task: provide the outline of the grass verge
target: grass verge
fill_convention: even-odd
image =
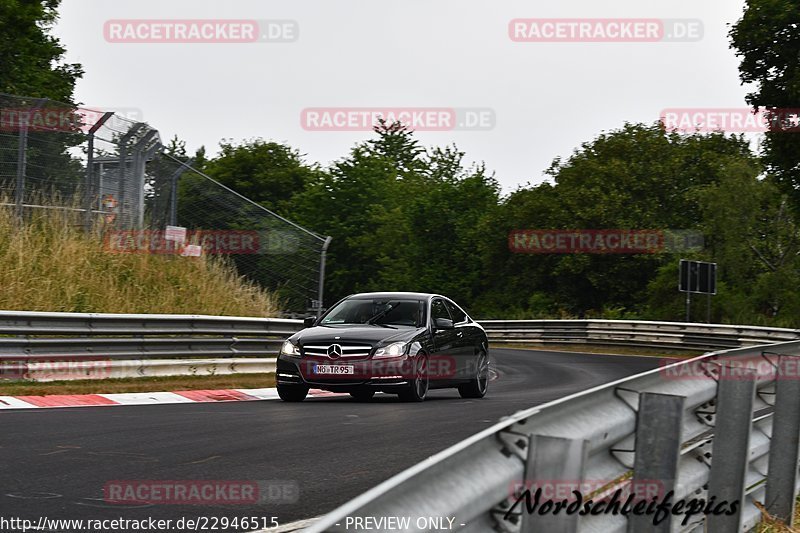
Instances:
[[[253,374],[241,374],[202,376],[180,376],[68,381],[38,382],[0,382],[0,396],[83,394],[145,392],[173,391],[178,390],[204,390],[275,387],[275,373]]]
[[[239,277],[231,264],[215,256],[190,257],[145,253],[115,253],[105,242],[113,235],[114,227],[95,226],[91,231],[83,231],[81,213],[58,209],[34,209],[27,213],[24,221],[19,221],[11,207],[0,206],[0,310],[72,312],[199,314],[265,317],[277,315],[278,304],[272,295]],[[47,205],[58,205],[54,200],[48,200]]]
[[[762,513],[763,518],[761,523],[756,527],[755,532],[758,533],[800,533],[800,498],[798,498],[795,508],[795,514],[794,523],[792,527],[787,526],[778,522],[770,516],[763,507],[759,507]]]

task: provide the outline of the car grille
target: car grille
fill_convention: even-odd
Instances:
[[[342,350],[341,359],[368,358],[373,346],[365,344],[348,344],[330,343],[328,344],[311,344],[302,346],[302,353],[307,356],[324,357],[328,357],[328,349],[334,344],[339,344]]]

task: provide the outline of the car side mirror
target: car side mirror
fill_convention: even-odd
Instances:
[[[316,317],[305,317],[303,321],[303,327],[306,328],[313,327],[316,321]]]
[[[454,324],[452,320],[444,318],[436,318],[434,322],[435,328],[437,330],[450,330],[454,329]]]

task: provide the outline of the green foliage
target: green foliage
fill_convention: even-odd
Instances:
[[[314,179],[318,172],[315,168],[305,165],[300,154],[283,144],[256,139],[236,145],[229,141],[222,141],[220,156],[207,162],[202,170],[217,181],[276,213],[286,216],[292,216],[289,200],[296,194],[304,190]]]
[[[353,292],[380,290],[432,291],[450,295],[480,318],[591,318],[684,320],[685,295],[677,291],[678,259],[685,258],[716,261],[719,265],[718,294],[712,300],[712,321],[799,326],[800,298],[796,289],[800,267],[800,229],[777,180],[760,177],[761,166],[742,137],[713,134],[684,135],[666,132],[661,125],[627,124],[581,145],[568,159],[554,161],[549,171],[553,181],[520,188],[501,199],[497,182],[481,165],[465,165],[463,153],[453,146],[426,148],[402,125],[381,123],[372,138],[354,146],[348,155],[325,169],[306,164],[291,147],[263,141],[223,145],[223,152],[204,166],[214,177],[320,234],[334,237],[327,257],[326,304]],[[702,232],[707,246],[695,252],[644,254],[520,254],[509,251],[508,234],[514,229],[675,229]],[[694,297],[692,316],[699,320],[706,316],[706,297]],[[182,182],[183,195],[190,194],[190,177]]]
[[[580,316],[603,314],[606,309],[613,316],[629,313],[646,315],[648,286],[662,264],[677,263],[678,257],[672,253],[628,255],[592,255],[588,254],[534,255],[511,253],[503,238],[513,229],[662,229],[702,230],[702,207],[697,192],[718,182],[736,165],[750,169],[756,164],[743,139],[719,134],[686,136],[665,132],[660,125],[627,124],[621,129],[598,136],[593,142],[584,143],[567,161],[555,160],[549,171],[554,183],[518,189],[506,199],[491,222],[493,234],[485,249],[484,267],[494,272],[488,292],[504,294],[501,299],[514,308],[526,308],[531,289],[544,290],[553,297],[562,311]],[[493,296],[482,295],[488,307],[496,307]]]
[[[0,0],[0,83],[0,92],[45,98],[71,103],[75,82],[84,74],[80,64],[66,64],[62,62],[65,50],[57,38],[53,37],[49,32],[57,18],[57,8],[61,0]]]
[[[748,103],[755,108],[760,107],[797,110],[800,99],[800,11],[797,0],[747,0],[744,15],[730,30],[731,46],[740,58],[739,72],[742,83],[752,83],[757,88],[747,96]],[[794,208],[800,207],[800,137],[795,133],[775,131],[766,134],[763,144],[764,162],[768,171],[775,176],[782,191],[792,196]]]
[[[383,123],[376,130],[378,137],[354,147],[349,156],[335,163],[332,168],[307,190],[295,198],[299,221],[316,231],[334,237],[330,251],[327,290],[333,300],[353,292],[369,290],[421,290],[447,293],[462,301],[472,300],[482,284],[481,257],[476,243],[483,238],[479,229],[480,221],[498,205],[499,186],[493,177],[487,176],[483,166],[465,167],[463,163],[464,154],[453,147],[425,150],[407,129],[399,125]]]
[[[0,0],[0,93],[22,95],[26,98],[16,98],[0,95],[0,106],[18,110],[29,108],[39,103],[39,99],[46,98],[56,101],[42,104],[46,107],[55,107],[65,114],[72,110],[74,85],[83,73],[81,65],[63,63],[65,50],[57,38],[50,34],[57,17],[57,8],[61,0]],[[30,131],[27,140],[27,196],[37,194],[71,196],[79,185],[83,172],[82,163],[67,152],[82,142],[83,135],[78,133]],[[17,165],[17,146],[19,134],[11,127],[9,132],[3,134],[4,150],[0,151],[0,187],[11,190]]]

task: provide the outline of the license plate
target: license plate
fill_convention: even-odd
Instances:
[[[316,374],[338,375],[345,374],[354,374],[354,366],[350,365],[314,365],[313,372]]]

